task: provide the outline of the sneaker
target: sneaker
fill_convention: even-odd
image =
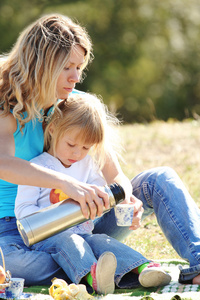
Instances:
[[[138,278],[140,283],[143,287],[147,287],[164,286],[170,283],[172,277],[161,268],[160,264],[152,262],[139,274],[139,278]]]
[[[91,269],[91,273],[93,280],[93,284],[92,284],[95,291],[99,294],[110,294],[114,293],[115,287],[115,285],[114,278],[117,265],[117,261],[115,255],[111,252],[104,252],[99,258],[97,262],[92,265]]]

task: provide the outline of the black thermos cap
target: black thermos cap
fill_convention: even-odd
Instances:
[[[121,202],[125,199],[125,194],[124,189],[121,187],[122,186],[116,183],[115,183],[113,184],[112,184],[109,186],[112,193],[115,199],[116,203],[117,204]]]

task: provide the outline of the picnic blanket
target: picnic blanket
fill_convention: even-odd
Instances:
[[[121,289],[116,289],[114,294],[110,294],[105,296],[100,296],[96,295],[94,299],[107,300],[135,300],[133,299],[142,300],[200,300],[200,285],[187,285],[179,284],[178,281],[179,272],[178,265],[188,267],[188,265],[185,261],[181,260],[166,260],[164,261],[159,261],[164,269],[172,275],[172,280],[169,285],[162,287],[149,288],[145,288],[141,287],[129,290]],[[40,300],[52,300],[52,297],[49,296],[49,286],[32,286],[34,287],[24,288],[24,292],[21,299]],[[0,299],[6,299],[1,297],[1,293],[0,295]]]

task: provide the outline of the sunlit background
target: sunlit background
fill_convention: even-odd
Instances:
[[[167,120],[171,118],[182,120],[186,118],[198,118],[200,114],[200,0],[194,0],[85,0],[79,1],[73,0],[0,0],[0,53],[9,51],[22,29],[41,15],[54,12],[64,14],[76,20],[87,29],[93,41],[94,57],[92,64],[88,66],[87,76],[82,84],[78,86],[79,89],[102,95],[104,101],[112,111],[116,111],[124,121],[130,123],[151,121],[155,119]]]

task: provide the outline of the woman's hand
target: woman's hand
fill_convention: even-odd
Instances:
[[[85,218],[95,219],[96,216],[101,216],[105,206],[105,209],[109,209],[110,207],[108,194],[105,192],[103,187],[100,187],[80,182],[72,178],[71,179],[69,183],[69,179],[66,183],[65,181],[65,185],[62,189],[62,191],[66,193],[69,197],[76,201],[80,204],[82,212]]]

